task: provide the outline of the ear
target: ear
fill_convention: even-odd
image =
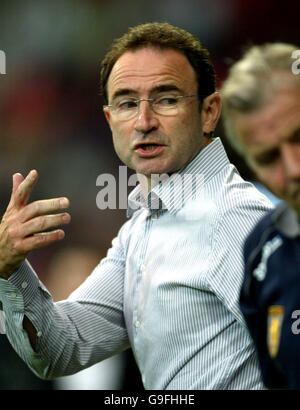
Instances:
[[[109,110],[107,107],[104,107],[103,110],[104,114],[110,128],[111,128],[111,118]]]
[[[217,124],[220,117],[221,111],[221,100],[220,96],[218,92],[214,92],[214,93],[208,96],[203,100],[201,114],[202,126],[203,132],[208,134],[214,130]]]

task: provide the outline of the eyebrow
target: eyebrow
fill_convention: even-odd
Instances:
[[[150,94],[157,93],[172,91],[181,92],[179,93],[184,93],[184,91],[175,85],[173,84],[162,84],[152,88],[150,91]],[[112,101],[113,100],[118,97],[126,95],[137,95],[138,93],[136,90],[128,88],[122,88],[115,91],[112,97]]]
[[[157,86],[152,89],[151,88],[151,93],[156,93],[172,91],[177,91],[183,93],[185,92],[174,84],[162,84]]]

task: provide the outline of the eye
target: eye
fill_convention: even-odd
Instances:
[[[300,143],[300,130],[298,130],[298,131],[294,133],[294,134],[290,140],[291,143],[297,145]]]
[[[273,150],[271,151],[256,157],[255,160],[256,163],[260,166],[264,167],[271,166],[276,162],[279,157],[279,151],[277,150]]]
[[[177,97],[173,96],[165,96],[161,97],[155,101],[155,104],[161,106],[165,107],[172,106],[177,104]]]
[[[128,110],[137,108],[138,105],[136,100],[122,100],[118,102],[117,101],[115,105],[118,110]]]

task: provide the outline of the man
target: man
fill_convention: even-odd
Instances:
[[[262,219],[247,240],[245,247],[246,274],[241,293],[241,307],[257,349],[265,385],[271,388],[281,388],[300,389],[299,321],[300,296],[300,76],[293,73],[292,64],[296,61],[292,58],[298,48],[290,44],[276,43],[252,47],[231,69],[230,73],[222,88],[224,116],[228,137],[243,156],[261,181],[278,197],[286,201]]]
[[[189,33],[166,23],[151,23],[135,27],[115,42],[102,63],[102,85],[105,101],[104,113],[112,132],[115,150],[123,162],[136,171],[140,183],[128,197],[128,213],[131,218],[121,229],[107,255],[83,284],[65,301],[53,304],[48,292],[24,259],[29,251],[59,240],[65,234],[59,229],[51,233],[43,231],[71,219],[67,213],[51,215],[52,210],[57,211],[68,206],[67,200],[54,199],[26,205],[31,190],[37,179],[37,171],[32,171],[24,181],[21,175],[14,175],[12,198],[2,222],[0,238],[1,260],[1,298],[7,321],[7,335],[15,348],[36,374],[47,379],[76,372],[131,346],[146,389],[263,389],[254,348],[238,307],[239,288],[242,280],[242,244],[249,231],[271,206],[267,200],[251,185],[242,180],[228,160],[220,140],[210,138],[220,116],[220,97],[215,91],[215,77],[208,53],[197,39]]]

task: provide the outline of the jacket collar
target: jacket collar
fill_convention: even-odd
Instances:
[[[281,203],[275,210],[272,215],[272,219],[276,227],[281,233],[290,238],[295,238],[300,235],[300,221],[298,216],[296,212],[285,203]]]

